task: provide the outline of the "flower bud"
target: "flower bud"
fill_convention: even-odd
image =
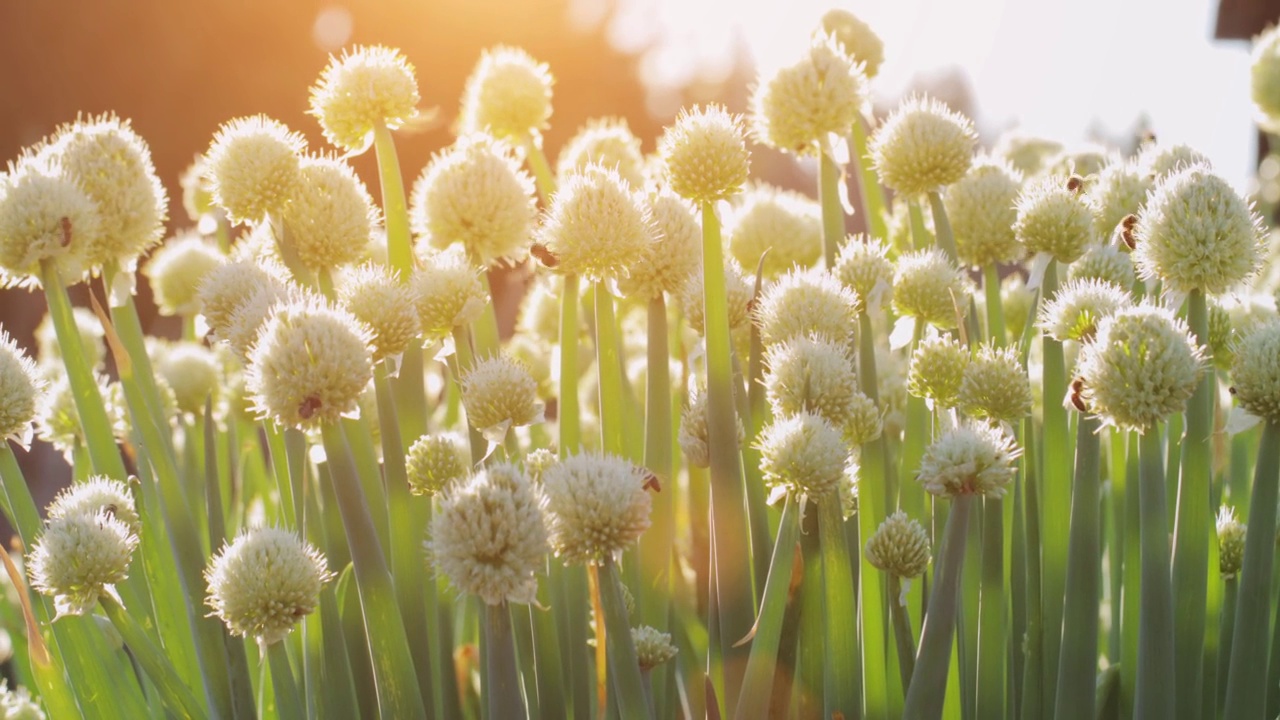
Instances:
[[[212,397],[215,403],[220,391],[221,369],[214,354],[202,345],[188,342],[175,346],[158,361],[156,369],[173,391],[178,409],[182,412],[198,416],[203,413],[208,398]]]
[[[49,519],[27,558],[27,567],[33,588],[42,594],[53,596],[58,615],[80,615],[89,612],[103,593],[114,595],[114,585],[124,581],[139,539],[123,521],[104,510],[94,514],[77,513]]]
[[[913,317],[942,329],[956,328],[968,305],[970,283],[966,277],[945,254],[935,248],[903,254],[898,258],[894,279],[894,305],[901,314]]]
[[[32,424],[40,407],[45,384],[38,374],[35,364],[5,331],[0,330],[0,443],[12,439],[24,445],[30,441]]]
[[[227,211],[229,219],[234,223],[263,221],[270,214],[278,214],[295,194],[301,181],[301,158],[307,144],[302,136],[289,130],[284,124],[263,115],[233,119],[220,127],[206,155],[206,163],[215,203]]]
[[[1090,342],[1093,338],[1099,324],[1103,319],[1119,310],[1131,307],[1133,303],[1130,294],[1116,285],[1101,280],[1079,280],[1073,279],[1062,285],[1055,295],[1043,307],[1039,324],[1053,339],[1060,341]]]
[[[30,156],[25,156],[15,165],[10,163],[7,173],[0,175],[0,283],[7,274],[22,284],[39,285],[40,263],[47,260],[54,264],[63,282],[70,283],[78,282],[87,266],[89,250],[102,242],[103,225],[97,205],[77,183]]]
[[[864,552],[869,562],[876,568],[899,578],[909,579],[921,576],[927,568],[931,558],[929,536],[921,524],[907,516],[905,512],[898,510],[887,517],[874,532],[866,544]]]
[[[1218,541],[1219,561],[1219,569],[1222,579],[1230,579],[1236,577],[1240,571],[1243,563],[1247,525],[1238,520],[1233,509],[1224,505],[1219,510],[1216,520],[1216,529]]]
[[[944,198],[952,228],[958,256],[962,265],[982,267],[995,264],[1011,262],[1019,259],[1023,251],[1013,231],[1016,212],[1014,205],[1022,183],[1022,177],[1001,159],[980,159],[965,176],[947,188]]]
[[[651,499],[646,489],[646,472],[624,459],[610,455],[585,453],[569,456],[544,471],[542,482],[550,546],[566,564],[598,564],[607,558],[615,558],[634,543],[650,524]]]
[[[752,302],[754,290],[754,279],[746,275],[744,270],[735,261],[729,260],[725,267],[725,290],[728,302],[729,327],[732,332],[747,327],[752,314]],[[703,273],[698,270],[689,275],[681,291],[680,297],[681,309],[690,328],[700,335],[705,335]]]
[[[349,152],[359,152],[369,145],[373,131],[381,125],[394,130],[416,116],[419,94],[413,67],[398,50],[376,45],[355,47],[344,51],[341,57],[331,56],[316,85],[311,88],[309,113],[317,118],[328,142]]]
[[[553,79],[546,64],[538,62],[521,48],[498,46],[484,51],[476,67],[466,81],[459,120],[460,131],[465,134],[486,132],[499,139],[510,138],[517,141],[538,137],[547,126],[552,112],[551,100]]]
[[[1210,158],[1186,144],[1161,145],[1156,143],[1149,143],[1142,148],[1137,161],[1139,166],[1145,173],[1153,186],[1160,184],[1167,176],[1195,165],[1200,165],[1208,168],[1211,164]]]
[[[1237,345],[1231,375],[1233,393],[1240,406],[1250,413],[1272,423],[1280,423],[1280,320],[1275,320],[1247,334]]]
[[[143,530],[141,520],[136,510],[134,499],[126,483],[96,474],[81,482],[74,483],[60,491],[45,511],[50,520],[78,515],[95,516],[101,513],[120,521],[135,536]]]
[[[1094,238],[1093,214],[1084,198],[1075,190],[1070,189],[1061,177],[1051,176],[1027,183],[1017,200],[1017,215],[1014,226],[1016,236],[1030,254],[1047,253],[1060,263],[1071,263],[1081,256]]]
[[[601,118],[590,121],[561,148],[557,163],[557,175],[562,183],[572,173],[584,170],[594,164],[614,171],[633,188],[639,189],[645,184],[644,158],[641,148],[641,142],[631,131],[624,118]]]
[[[811,412],[821,416],[837,428],[844,429],[855,419],[855,404],[861,394],[852,360],[847,354],[847,349],[828,340],[812,336],[798,336],[767,348],[765,359],[766,370],[763,381],[774,416],[783,417],[803,412]]]
[[[863,63],[865,75],[869,79],[875,77],[884,58],[883,42],[868,24],[846,10],[836,7],[824,14],[821,20],[821,31],[832,36],[855,62]]]
[[[721,105],[712,105],[682,110],[674,125],[666,129],[659,142],[658,150],[663,162],[665,177],[671,189],[679,195],[697,204],[713,202],[730,198],[738,193],[748,179],[749,157],[741,117],[729,114]]]
[[[997,498],[1003,497],[1017,471],[1016,460],[1022,451],[999,427],[977,422],[966,422],[946,432],[933,442],[926,450],[916,478],[931,495],[952,498],[959,495],[979,495]]]
[[[754,312],[765,345],[780,343],[796,337],[813,334],[842,342],[851,337],[857,324],[858,297],[827,272],[815,269],[790,271],[768,285],[757,302]]]
[[[762,274],[768,280],[796,267],[805,268],[814,266],[822,256],[822,209],[817,203],[803,195],[764,184],[756,184],[737,199],[725,222],[730,254],[744,267],[754,268],[760,265]]]
[[[1101,170],[1096,181],[1088,191],[1088,202],[1093,212],[1095,233],[1098,238],[1108,238],[1125,217],[1138,212],[1152,187],[1152,179],[1133,162],[1113,162]]]
[[[968,416],[988,418],[994,421],[1015,422],[1030,414],[1032,406],[1030,381],[1014,347],[1000,348],[990,345],[985,345],[977,351],[975,356],[965,369],[959,393],[959,406]]]
[[[411,492],[416,495],[434,496],[453,483],[464,480],[470,473],[470,457],[465,438],[456,433],[447,432],[431,435],[423,435],[410,447],[406,460],[407,476]]]
[[[401,354],[409,347],[420,332],[421,328],[412,288],[400,282],[392,271],[381,265],[368,263],[358,267],[345,276],[338,289],[339,304],[372,331],[371,347],[373,360],[377,362],[384,358]]]
[[[868,149],[872,164],[884,185],[908,196],[921,196],[959,181],[969,170],[977,137],[971,121],[962,115],[951,111],[946,105],[936,99],[913,95],[891,113],[870,138]]]
[[[906,389],[914,396],[931,400],[943,407],[956,407],[959,401],[959,393],[971,358],[968,349],[951,336],[940,334],[924,338],[918,343],[912,354]]]
[[[450,334],[455,327],[465,326],[480,315],[491,299],[478,270],[466,258],[458,245],[444,251],[427,253],[411,281],[423,334],[428,342],[433,342]]]
[[[312,269],[332,269],[361,260],[375,226],[378,213],[364,184],[346,162],[331,157],[311,156],[301,160],[299,174],[299,181],[283,214],[287,230],[285,240],[305,267]]]
[[[664,293],[675,297],[695,274],[701,276],[701,226],[689,203],[667,189],[649,195],[648,204],[657,241],[649,244],[641,258],[629,268],[629,275],[618,279],[618,287],[625,296],[646,300],[655,298]]]
[[[535,485],[540,484],[544,473],[560,460],[554,450],[547,448],[536,448],[525,456],[524,463],[525,471]]]
[[[1113,243],[1091,244],[1083,255],[1069,266],[1068,277],[1073,280],[1099,280],[1126,289],[1132,288],[1136,280],[1133,263],[1129,253],[1121,250]]]
[[[539,241],[559,259],[558,270],[566,274],[577,274],[593,279],[602,279],[625,276],[629,267],[641,259],[655,240],[652,222],[646,204],[617,173],[599,166],[593,166],[581,172],[569,175],[552,199],[550,207],[538,232]]]
[[[784,418],[775,418],[773,422],[762,430],[758,444],[761,455],[761,469],[764,480],[769,486],[821,501],[832,496],[843,482],[849,459],[849,449],[838,430],[819,415],[803,412]]]
[[[678,649],[674,645],[670,634],[661,632],[655,628],[646,625],[631,629],[632,638],[641,671],[646,672],[675,658],[678,653]]]
[[[462,402],[469,423],[492,442],[500,442],[510,427],[524,426],[542,422],[543,406],[537,398],[537,383],[522,364],[506,356],[495,356],[477,361],[460,379]]]
[[[752,97],[752,123],[755,136],[770,147],[803,155],[817,153],[827,142],[827,136],[833,132],[843,136],[859,121],[868,93],[867,78],[862,69],[837,40],[825,35],[816,35],[798,62],[781,68],[772,76],[758,85]]]
[[[833,272],[843,285],[854,292],[867,308],[877,307],[892,299],[894,267],[888,256],[889,247],[883,242],[864,235],[854,235],[847,238],[840,248]]]
[[[215,336],[226,340],[226,332],[232,324],[233,316],[252,298],[261,291],[268,290],[277,296],[283,296],[285,287],[284,282],[253,260],[235,260],[226,262],[209,270],[198,285],[197,298],[202,313]]]
[[[143,273],[148,276],[155,301],[162,315],[194,315],[202,310],[198,290],[208,274],[225,262],[224,255],[197,233],[184,233],[168,241],[155,251],[143,269]]]

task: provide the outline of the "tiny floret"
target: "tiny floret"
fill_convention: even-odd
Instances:
[[[1031,385],[1015,348],[1000,348],[990,345],[983,345],[965,369],[959,393],[959,407],[969,416],[986,418],[996,421],[1015,422],[1030,414],[1032,405]]]
[[[509,138],[519,142],[538,137],[547,126],[552,112],[552,76],[547,65],[538,62],[523,49],[499,46],[484,51],[465,86],[459,123],[462,133],[487,132],[497,138]]]
[[[45,595],[53,596],[58,615],[80,615],[91,611],[102,594],[115,594],[114,586],[124,581],[135,549],[140,541],[126,523],[104,510],[96,513],[74,513],[49,519],[27,558],[27,568],[34,589]]]
[[[675,658],[678,652],[669,633],[664,633],[650,626],[646,625],[631,629],[632,638],[636,651],[637,659],[642,672],[646,672],[658,666]]]
[[[674,125],[665,131],[659,142],[658,151],[664,166],[664,174],[671,189],[682,197],[699,204],[728,199],[739,192],[748,179],[749,154],[741,118],[726,111],[721,105],[711,105],[682,110]]]
[[[959,181],[969,171],[977,136],[971,121],[936,99],[914,95],[905,101],[883,122],[870,139],[868,148],[872,163],[882,182],[891,189],[909,196],[921,196]]]
[[[641,149],[641,141],[631,131],[624,118],[602,118],[591,120],[561,148],[557,161],[557,174],[562,182],[571,173],[583,170],[594,164],[613,170],[634,188],[643,187],[645,180],[645,159]]]
[[[488,291],[478,269],[469,262],[459,246],[454,246],[444,251],[426,253],[411,280],[424,339],[431,342],[449,335],[455,327],[465,326],[480,315],[490,300]]]
[[[375,362],[404,352],[422,330],[411,286],[400,282],[395,272],[381,265],[367,263],[358,267],[345,276],[338,289],[339,304],[372,331],[371,346]]]
[[[851,336],[857,323],[858,297],[827,272],[815,269],[789,271],[771,284],[764,290],[755,307],[755,317],[760,329],[760,335],[767,346],[811,333],[837,340],[843,340]]]
[[[0,443],[12,439],[24,445],[30,442],[33,424],[42,401],[45,383],[40,377],[35,364],[5,331],[0,330]]]
[[[878,569],[903,579],[919,577],[927,568],[931,557],[928,533],[920,523],[908,517],[905,512],[898,510],[886,518],[875,531],[867,543],[864,551],[869,562]]]
[[[419,94],[413,67],[397,49],[376,46],[358,46],[346,51],[339,57],[331,56],[316,85],[311,88],[309,113],[317,118],[328,142],[347,151],[359,151],[367,147],[376,128],[381,125],[394,130],[416,116]]]
[[[883,41],[868,24],[845,9],[835,8],[824,14],[821,20],[821,30],[833,37],[855,61],[863,64],[866,78],[875,78],[884,59]]]
[[[943,329],[955,328],[967,307],[970,290],[970,283],[962,271],[941,251],[935,248],[905,254],[899,257],[895,271],[893,302],[900,313]]]
[[[284,124],[262,115],[233,119],[219,128],[207,153],[205,161],[212,187],[214,202],[227,211],[231,222],[260,222],[270,214],[279,213],[294,195],[301,181],[301,157],[307,146],[302,136],[289,130]]]
[[[362,256],[376,225],[377,215],[372,199],[364,184],[346,162],[331,157],[311,156],[301,160],[298,186],[283,214],[287,230],[285,240],[305,267],[313,269],[331,269],[357,262]]]
[[[323,555],[290,531],[273,527],[255,527],[241,532],[231,544],[225,545],[211,561],[204,574],[208,587],[206,603],[234,636],[251,637],[264,648],[283,639],[297,623],[316,609],[322,585],[334,578]]]
[[[1220,575],[1224,579],[1230,579],[1237,576],[1243,565],[1247,525],[1239,521],[1235,514],[1234,509],[1224,505],[1219,510],[1216,520],[1216,530],[1218,541]]]
[[[1031,255],[1046,253],[1061,264],[1071,263],[1081,256],[1094,239],[1094,227],[1093,214],[1085,198],[1075,189],[1068,188],[1069,182],[1058,176],[1048,176],[1028,183],[1017,199],[1017,212],[1014,228],[1017,238]]]
[[[744,267],[760,267],[764,278],[773,278],[794,267],[812,267],[822,255],[822,218],[820,205],[804,195],[763,184],[756,184],[737,200],[725,221],[730,254]]]
[[[948,187],[945,194],[945,202],[952,228],[959,260],[963,265],[981,267],[1018,260],[1023,250],[1012,230],[1016,217],[1015,202],[1022,183],[1021,175],[1003,160],[989,158],[979,160],[963,178]]]
[[[539,241],[559,259],[558,270],[564,273],[574,273],[593,279],[603,279],[626,276],[629,267],[642,259],[656,238],[651,218],[642,197],[614,171],[598,166],[591,166],[587,170],[569,175],[552,198],[551,205],[538,232]]]
[[[1021,453],[1014,440],[998,427],[979,422],[966,422],[946,432],[926,449],[917,477],[927,492],[936,496],[952,498],[961,495],[979,495],[998,498],[1003,497],[1017,471],[1016,462]]]
[[[931,400],[943,407],[956,407],[959,401],[959,394],[970,359],[970,353],[958,340],[945,333],[923,338],[918,344],[912,354],[906,389],[914,396]]]
[[[157,250],[142,270],[149,279],[153,295],[161,315],[193,315],[201,311],[198,291],[206,276],[225,261],[224,256],[216,248],[197,233],[184,233],[168,241]]]
[[[819,415],[803,412],[775,420],[761,432],[758,446],[761,454],[761,468],[765,482],[777,492],[795,493],[820,501],[835,495],[844,481],[849,459],[849,449],[839,431]]]
[[[624,459],[610,455],[585,453],[568,457],[548,468],[542,478],[549,542],[556,555],[567,564],[598,564],[608,558],[616,557],[633,544],[650,524],[651,498],[645,488],[647,481],[646,472]]]
[[[1232,385],[1235,397],[1240,406],[1250,413],[1273,423],[1280,423],[1280,321],[1274,320],[1269,323],[1249,333],[1237,344],[1231,373]]]
[[[803,155],[818,152],[827,142],[830,133],[846,134],[858,122],[868,94],[867,80],[863,69],[834,37],[818,34],[811,42],[804,55],[798,62],[783,67],[757,87],[752,97],[752,122],[754,134],[765,144],[777,149]]]
[[[500,442],[509,428],[542,422],[543,406],[537,396],[537,383],[522,363],[502,355],[477,361],[471,369],[464,372],[460,380],[462,401],[469,423],[493,442]]]
[[[1104,318],[1118,311],[1132,306],[1132,297],[1128,292],[1106,281],[1093,279],[1073,279],[1066,282],[1042,308],[1039,324],[1054,340],[1085,342],[1092,341],[1099,324]]]

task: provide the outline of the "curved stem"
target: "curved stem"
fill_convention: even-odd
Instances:
[[[388,246],[388,259],[391,266],[399,272],[401,281],[408,283],[414,266],[405,192],[396,149],[390,130],[380,122],[374,129],[374,144],[377,156]]]

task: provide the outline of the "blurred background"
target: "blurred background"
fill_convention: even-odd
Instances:
[[[843,6],[869,23],[884,40],[886,61],[874,83],[877,114],[884,114],[904,95],[919,89],[934,94],[974,119],[987,146],[1012,127],[1074,145],[1091,139],[1127,146],[1143,131],[1152,130],[1165,142],[1188,142],[1209,156],[1221,174],[1248,190],[1258,158],[1249,94],[1249,38],[1280,17],[1278,0],[1210,0],[858,0],[321,0],[186,2],[152,0],[0,2],[0,159],[7,160],[78,114],[115,111],[149,141],[159,174],[169,190],[172,229],[186,223],[177,177],[207,145],[219,124],[235,116],[267,113],[307,136],[313,150],[326,148],[316,123],[306,115],[308,92],[331,53],[355,42],[398,46],[416,67],[424,107],[439,107],[440,123],[397,140],[407,184],[412,182],[434,151],[450,143],[462,87],[482,49],[499,43],[519,45],[550,66],[556,79],[553,121],[544,141],[549,157],[590,117],[624,116],[650,152],[661,130],[685,104],[715,100],[744,112],[756,74],[794,60],[824,11]],[[0,289],[0,324],[28,348],[44,310],[42,295]],[[812,168],[758,147],[752,170],[761,179],[813,193]],[[45,480],[36,500],[42,505],[69,472],[58,455],[36,450],[22,460]],[[176,336],[178,328],[165,325],[142,297],[144,330]],[[376,198],[379,192],[371,153],[354,162]]]

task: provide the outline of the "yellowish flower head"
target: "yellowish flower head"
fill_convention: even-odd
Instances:
[[[886,518],[868,540],[864,552],[869,562],[878,569],[904,579],[919,577],[928,567],[931,557],[929,537],[923,526],[918,522],[908,517],[905,512],[898,510]]]
[[[729,114],[723,106],[711,105],[682,110],[673,126],[667,128],[659,141],[658,151],[663,163],[664,175],[669,187],[679,195],[697,204],[713,202],[730,198],[740,191],[748,179],[749,157],[741,116]]]
[[[829,134],[834,133],[844,136],[859,121],[863,107],[867,104],[868,84],[863,69],[834,37],[819,35],[813,38],[805,54],[797,63],[779,68],[772,77],[761,81],[753,93],[751,121],[753,133],[763,143],[776,149],[803,155],[816,153],[825,145]]]
[[[262,115],[233,119],[219,128],[205,157],[215,203],[227,211],[229,220],[236,223],[263,221],[268,215],[280,213],[302,184],[301,159],[307,145],[302,136],[289,130],[284,124]]]
[[[357,410],[359,397],[372,378],[368,331],[346,311],[338,310],[317,299],[301,299],[278,306],[263,325],[249,354],[245,383],[258,411],[283,426],[311,428]]]
[[[855,61],[863,64],[865,74],[868,79],[875,77],[884,59],[884,51],[883,42],[870,26],[847,10],[836,8],[825,13],[821,20],[821,31],[832,36]]]
[[[1032,408],[1031,386],[1026,371],[1018,357],[1017,349],[1011,347],[1001,348],[988,344],[979,348],[972,360],[965,369],[959,393],[959,407],[968,416],[1013,423],[1029,415]]]
[[[542,421],[543,407],[537,396],[537,384],[524,365],[508,357],[500,355],[477,361],[460,379],[462,402],[468,422],[481,433],[497,428],[503,437],[509,428],[534,424]]]
[[[1068,267],[1068,278],[1075,280],[1097,280],[1107,282],[1125,289],[1132,288],[1136,280],[1132,259],[1129,253],[1112,243],[1097,243],[1089,246],[1083,255]]]
[[[1058,155],[1063,149],[1063,145],[1056,141],[1023,133],[1019,131],[1012,131],[1002,134],[995,146],[993,153],[1007,160],[1014,168],[1028,178],[1038,175],[1048,164],[1050,160]]]
[[[1014,273],[1005,277],[1001,282],[1001,303],[1003,307],[1009,337],[1015,339],[1022,337],[1028,323],[1035,321],[1031,314],[1035,311],[1034,305],[1038,300],[1038,292],[1028,288],[1020,273]]]
[[[1160,278],[1165,289],[1180,292],[1199,290],[1209,294],[1220,294],[1245,280],[1257,270],[1261,260],[1264,233],[1260,217],[1253,212],[1250,204],[1223,179],[1204,166],[1191,166],[1166,176],[1155,188],[1141,211],[1134,231],[1137,239],[1134,259],[1142,279]]]
[[[943,252],[935,248],[903,254],[897,261],[894,279],[893,304],[901,314],[909,316],[943,329],[956,327],[968,306],[968,300],[971,290],[968,278]]]
[[[477,65],[468,79],[464,90],[459,125],[462,133],[486,132],[498,138],[509,138],[517,142],[538,137],[548,124],[552,111],[552,76],[547,65],[539,62],[521,48],[498,46],[484,51]]]
[[[338,288],[338,303],[372,331],[371,345],[374,362],[403,353],[422,330],[412,287],[400,282],[394,272],[381,265],[366,263],[346,274]]]
[[[1169,175],[1195,165],[1211,167],[1211,160],[1205,155],[1189,145],[1183,144],[1164,145],[1152,142],[1145,145],[1140,151],[1137,163],[1153,185],[1158,185]]]
[[[571,173],[583,170],[593,164],[614,170],[635,189],[645,185],[645,160],[641,148],[641,141],[631,131],[624,118],[601,118],[591,120],[562,147],[557,160],[557,174],[561,182]]]
[[[735,262],[731,260],[725,266],[725,288],[728,304],[729,325],[731,330],[745,329],[752,316],[752,300],[754,289],[754,278],[750,276]],[[705,315],[703,273],[698,270],[689,275],[680,294],[681,307],[690,328],[700,335],[705,335]]]
[[[1216,531],[1218,542],[1220,575],[1224,579],[1234,578],[1240,571],[1243,564],[1247,526],[1237,518],[1233,508],[1225,505],[1220,508],[1216,520]]]
[[[1082,400],[1106,425],[1144,433],[1173,413],[1182,412],[1198,381],[1204,367],[1201,351],[1190,335],[1185,324],[1165,308],[1144,304],[1115,312],[1100,322],[1095,340],[1083,346],[1076,366],[1083,381]]]
[[[77,482],[59,492],[52,502],[46,509],[46,515],[50,520],[76,515],[96,516],[101,513],[119,520],[135,535],[141,531],[142,523],[136,509],[133,497],[126,483],[96,474],[81,482]]]
[[[957,407],[959,400],[959,394],[971,357],[967,348],[950,335],[937,334],[921,339],[912,353],[907,381],[907,390],[914,396],[931,400],[943,407]]]
[[[1107,166],[1116,159],[1105,147],[1090,143],[1083,146],[1062,152],[1049,160],[1046,170],[1047,174],[1057,176],[1068,177],[1074,174],[1082,177],[1091,179],[1096,176]]]
[[[1251,69],[1250,82],[1251,96],[1257,111],[1257,122],[1263,129],[1273,133],[1280,132],[1280,29],[1273,25],[1255,38],[1251,56]]]
[[[115,594],[114,586],[126,580],[128,568],[139,539],[124,522],[104,510],[96,513],[75,513],[49,519],[27,558],[26,566],[34,589],[42,594],[52,596],[58,615],[81,615],[92,611],[102,594]]]
[[[694,388],[689,395],[687,401],[682,410],[680,427],[678,433],[678,442],[686,459],[692,466],[706,468],[710,466],[708,414],[708,397],[704,388]],[[745,436],[745,430],[739,417],[736,423],[736,446],[740,446]]]
[[[461,592],[478,596],[485,604],[496,605],[508,602],[528,604],[535,601],[538,573],[543,569],[548,546],[540,500],[529,479],[517,466],[503,463],[491,466],[445,491],[437,503],[426,548],[433,563]]]
[[[187,232],[170,239],[153,253],[143,272],[149,279],[154,299],[162,315],[193,315],[202,311],[198,291],[206,277],[214,270],[224,264],[225,258],[219,250],[197,233]]]
[[[183,193],[182,201],[189,220],[193,222],[199,222],[204,215],[214,210],[211,183],[207,173],[206,162],[202,155],[197,154],[194,160],[184,171],[178,180]]]
[[[833,272],[840,282],[862,299],[866,308],[878,307],[892,299],[894,268],[892,261],[888,258],[889,248],[884,242],[864,235],[854,235],[847,238],[840,248]]]
[[[414,232],[437,248],[443,248],[455,242],[463,246],[474,263],[486,266],[521,257],[528,245],[535,225],[537,213],[534,183],[505,142],[493,140],[484,134],[462,137],[452,146],[434,156],[414,185],[411,196],[410,217]]]
[[[650,244],[642,258],[629,268],[629,274],[619,279],[618,286],[623,295],[647,300],[655,298],[664,293],[673,296],[680,292],[695,273],[700,275],[701,259],[701,226],[693,209],[688,202],[668,190],[650,192],[647,201],[657,241]]]
[[[853,421],[856,410],[857,396],[861,395],[853,362],[846,347],[819,337],[800,336],[768,347],[765,357],[764,387],[775,417],[784,417],[804,412],[809,412],[819,415],[836,427],[843,430]]]
[[[1209,300],[1209,345],[1214,365],[1221,370],[1229,371],[1234,361],[1236,347],[1243,338],[1258,329],[1280,318],[1275,298],[1262,294],[1224,295]]]
[[[416,116],[420,98],[413,67],[397,49],[375,46],[358,46],[344,51],[341,57],[331,56],[316,85],[311,88],[309,113],[317,118],[328,142],[349,152],[359,152],[369,145],[373,131],[380,125],[392,129],[398,128]]]
[[[285,295],[287,285],[278,277],[253,260],[236,260],[227,262],[208,271],[199,286],[197,295],[202,313],[215,337],[236,346],[232,339],[240,315],[245,308],[256,303],[266,302],[268,306]]]
[[[40,377],[35,364],[5,331],[0,330],[0,443],[12,439],[24,445],[30,441],[32,423],[36,417],[45,383]]]
[[[821,501],[836,494],[844,481],[849,458],[849,450],[839,430],[819,415],[802,412],[795,415],[776,419],[762,431],[758,444],[761,455],[761,469],[764,481],[772,488],[784,487],[789,492]]]
[[[1240,406],[1250,413],[1273,423],[1280,422],[1280,320],[1273,321],[1249,333],[1237,344],[1231,374],[1233,393]]]
[[[101,322],[91,309],[82,307],[74,307],[73,314],[76,330],[81,342],[86,360],[91,367],[97,369],[102,365],[105,355],[104,338],[105,334]],[[61,367],[63,363],[63,353],[50,315],[46,314],[36,328],[35,335],[39,363],[45,367]]]
[[[970,422],[966,421],[943,434],[926,449],[917,474],[917,479],[928,493],[937,496],[951,498],[962,495],[975,495],[998,498],[1003,497],[1017,471],[1016,462],[1021,453],[1014,440],[998,427],[982,422]]]
[[[642,259],[655,239],[655,231],[648,209],[641,196],[613,170],[593,165],[585,171],[570,174],[556,192],[538,233],[539,241],[559,259],[557,270],[594,279],[605,279],[626,276],[628,268]]]
[[[327,156],[308,156],[301,161],[299,183],[282,215],[287,228],[286,241],[306,267],[313,269],[332,269],[358,262],[363,256],[378,219],[378,213],[364,184],[346,162]]]
[[[470,475],[470,456],[466,441],[459,433],[445,432],[422,436],[410,446],[406,459],[407,476],[411,492],[416,495],[434,496],[452,484],[463,480]]]
[[[859,300],[855,293],[844,286],[829,273],[821,270],[791,270],[768,285],[757,302],[754,313],[762,339],[767,346],[810,334],[842,341],[851,336],[857,323]]]
[[[963,265],[980,267],[1019,260],[1023,250],[1014,233],[1013,226],[1016,216],[1015,204],[1022,182],[1021,175],[1003,160],[992,158],[985,158],[977,161],[964,177],[947,188],[944,198],[954,237],[958,258]]]
[[[584,453],[570,456],[551,466],[543,473],[542,480],[549,542],[556,555],[567,564],[598,564],[608,558],[615,558],[631,546],[650,525],[651,499],[646,489],[647,473],[626,460],[612,455]]]
[[[642,671],[646,671],[670,661],[676,657],[678,650],[673,643],[671,633],[664,633],[648,625],[631,628],[632,638],[638,662]]]
[[[961,114],[952,111],[943,103],[930,97],[914,96],[905,101],[883,122],[870,139],[868,150],[874,167],[884,185],[908,196],[921,196],[959,181],[969,171],[977,138],[972,122]]]
[[[159,374],[172,389],[180,411],[198,416],[203,413],[207,399],[211,397],[216,404],[220,392],[221,366],[212,351],[197,343],[185,342],[176,345],[163,355],[157,363],[156,368]]]
[[[799,193],[760,183],[750,187],[747,192],[737,198],[724,223],[730,253],[743,267],[756,268],[764,256],[761,272],[766,279],[772,279],[791,269],[812,267],[822,255],[822,210],[818,203]]]
[[[131,271],[138,257],[162,239],[167,215],[167,196],[156,174],[148,146],[132,128],[128,120],[122,120],[111,113],[96,117],[83,117],[60,127],[41,151],[41,155],[51,167],[77,184],[97,206],[100,223],[99,241],[82,247],[85,261],[94,269],[113,263],[125,271]]]
[[[256,527],[243,531],[213,557],[204,573],[208,588],[206,603],[234,636],[254,638],[263,648],[283,639],[297,623],[316,609],[322,586],[335,577],[328,569],[326,559],[319,551],[290,531],[273,527]]]
[[[450,334],[454,328],[466,325],[477,317],[489,302],[489,292],[479,270],[469,262],[459,245],[443,251],[426,253],[411,282],[416,299],[418,314],[425,340],[432,343]]]
[[[1030,256],[1045,252],[1061,264],[1074,263],[1095,240],[1093,214],[1085,197],[1073,187],[1076,183],[1057,176],[1048,176],[1028,183],[1017,198],[1017,215],[1014,225],[1015,234]]]
[[[1096,180],[1089,186],[1087,199],[1093,211],[1096,237],[1108,239],[1125,217],[1138,212],[1152,187],[1152,178],[1140,168],[1136,162],[1117,161],[1109,164],[1099,172]]]
[[[1131,307],[1133,303],[1131,293],[1107,281],[1095,279],[1071,279],[1061,286],[1054,296],[1042,308],[1039,324],[1047,334],[1059,341],[1089,342],[1093,339],[1102,320],[1120,310]]]
[[[8,171],[0,177],[0,285],[4,285],[6,274],[14,282],[26,285],[38,285],[41,261],[51,261],[63,282],[72,283],[79,281],[87,268],[87,252],[102,243],[103,226],[97,205],[85,191],[72,179],[49,168],[42,162],[29,155],[8,166]]]

